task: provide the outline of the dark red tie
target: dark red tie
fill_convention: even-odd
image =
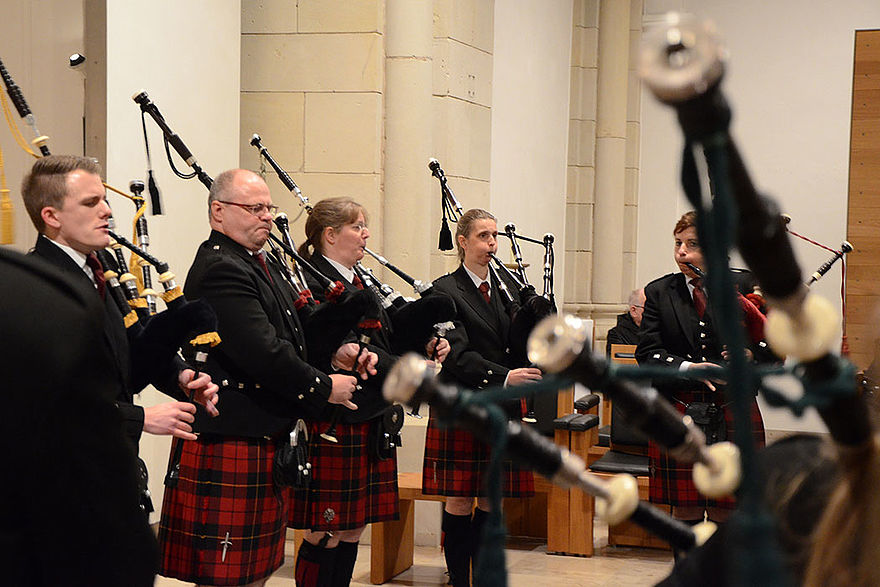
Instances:
[[[700,278],[694,278],[691,282],[693,288],[693,293],[694,305],[700,318],[704,317],[707,302],[705,294],[702,288],[702,283]]]
[[[363,283],[359,277],[359,276],[355,274],[352,281],[353,284],[357,289],[362,290],[364,289]]]
[[[86,264],[92,270],[97,291],[103,300],[105,297],[106,286],[103,267],[93,252],[86,257]]]
[[[270,281],[270,282],[274,283],[274,282],[269,271],[265,260],[263,251],[259,251],[254,254],[254,256],[266,274]]]
[[[482,282],[478,288],[483,298],[487,304],[490,304],[489,285],[487,282]]]

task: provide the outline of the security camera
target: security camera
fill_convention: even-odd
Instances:
[[[69,58],[69,67],[76,68],[82,65],[86,60],[85,56],[79,53],[73,53]]]

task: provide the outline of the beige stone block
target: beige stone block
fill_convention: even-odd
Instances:
[[[298,0],[299,32],[311,33],[382,32],[384,24],[384,0]]]
[[[567,303],[588,303],[591,295],[591,276],[592,254],[588,252],[566,250],[564,260],[564,298]]]
[[[572,118],[577,118],[581,120],[596,120],[597,98],[597,91],[598,87],[597,78],[598,70],[594,68],[572,68],[572,73],[577,70],[578,74],[576,78],[573,74],[571,82],[572,86],[578,85],[577,91],[578,99],[577,116],[571,115]],[[572,112],[574,112],[574,95],[572,95]]]
[[[267,35],[246,35],[242,37],[241,56],[242,61],[241,82],[243,91],[333,91],[337,92],[382,91],[384,55],[382,36],[375,33],[351,34]]]
[[[430,270],[428,274],[432,280],[451,272],[455,271],[458,267],[459,263],[455,250],[442,252],[435,248],[432,251],[430,261]]]
[[[567,186],[566,203],[578,204],[594,203],[594,195],[595,169],[591,167],[567,166]]]
[[[573,7],[573,25],[583,27],[598,27],[599,5],[599,0],[574,0]]]
[[[241,0],[241,34],[258,33],[297,33],[297,4],[290,0]]]
[[[331,93],[306,94],[305,103],[305,131],[304,170],[308,172],[365,173],[379,173],[381,169],[382,131],[383,112],[381,95],[373,93],[353,93],[349,94]]]
[[[630,0],[630,30],[640,31],[642,30],[642,26],[644,7],[644,0]]]
[[[589,204],[567,204],[565,211],[565,251],[588,251],[592,250],[592,244],[593,234],[592,230],[593,212],[593,206]]]
[[[630,71],[628,75],[627,88],[627,107],[626,116],[628,121],[640,121],[641,86],[641,81],[638,75],[635,71]]]
[[[592,121],[585,121],[573,120],[569,122],[569,132],[568,165],[593,167],[595,159],[596,123]]]
[[[438,38],[453,38],[489,53],[493,52],[494,33],[494,0],[434,0],[434,16],[433,37]]]
[[[624,197],[624,204],[630,206],[637,206],[639,201],[639,169],[635,168],[627,168],[625,172]]]
[[[637,255],[635,252],[624,252],[622,262],[622,272],[621,276],[622,280],[621,286],[621,291],[628,293],[637,288],[642,287],[647,284],[640,284],[635,282],[636,277]]]
[[[626,126],[626,162],[625,164],[627,168],[635,168],[639,167],[640,155],[640,147],[639,143],[640,137],[640,124],[637,122],[628,122]]]
[[[571,65],[588,68],[593,67],[597,67],[598,59],[598,28],[593,28],[575,27],[572,33],[572,60]]]
[[[623,252],[636,253],[637,249],[638,219],[638,210],[637,206],[628,205],[624,206],[623,227]]]
[[[637,69],[638,65],[639,54],[641,39],[641,30],[630,30],[628,41],[628,62],[627,66],[629,70],[633,71]]]
[[[278,163],[289,173],[302,170],[303,162],[303,133],[304,93],[249,93],[241,93],[240,130],[240,165],[245,169],[258,170],[260,166],[259,151],[249,144],[253,134],[260,134],[263,144]]]
[[[489,108],[451,97],[434,97],[432,101],[434,113],[434,146],[436,155],[447,175],[489,181],[490,159],[491,122]]]
[[[485,106],[491,106],[492,91],[493,61],[492,55],[451,39],[438,39],[434,41],[433,94],[439,96],[451,96]]]

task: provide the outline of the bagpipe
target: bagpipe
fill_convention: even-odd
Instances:
[[[517,365],[529,365],[526,342],[537,323],[556,312],[554,289],[554,274],[555,258],[553,245],[556,237],[549,232],[540,240],[518,234],[513,222],[505,224],[503,234],[510,240],[511,252],[516,269],[511,269],[493,253],[489,253],[495,265],[489,264],[489,271],[493,279],[498,285],[503,304],[511,320],[509,339],[511,359]],[[463,213],[461,205],[450,188],[444,171],[436,158],[430,158],[428,167],[440,183],[442,203],[444,214],[440,240],[440,250],[453,249],[451,235],[447,238],[445,234],[449,232],[447,215],[456,223]],[[544,249],[543,262],[543,292],[539,295],[529,282],[519,240],[542,245]],[[523,400],[523,422],[537,423],[534,395]]]
[[[749,410],[755,383],[769,404],[788,407],[798,416],[808,406],[816,407],[837,446],[847,451],[857,447],[874,452],[873,430],[863,398],[855,390],[852,364],[830,352],[835,343],[838,314],[832,304],[811,292],[807,286],[816,279],[804,280],[788,236],[787,226],[774,201],[756,190],[741,155],[728,129],[733,115],[721,88],[727,54],[710,24],[671,13],[664,24],[644,37],[638,73],[660,101],[674,108],[685,139],[681,178],[685,194],[697,212],[699,237],[710,268],[707,278],[710,294],[722,319],[716,327],[732,353],[721,377],[729,381],[725,391],[736,421],[735,440],[739,448],[743,480],[737,493],[740,504],[728,523],[741,541],[730,546],[730,584],[785,584],[787,579],[782,568],[771,517],[759,499],[764,481],[755,465]],[[737,303],[727,265],[727,253],[733,242],[768,300],[766,338],[774,352],[797,363],[786,371],[800,380],[805,392],[799,399],[788,399],[763,377],[768,374],[750,365],[742,354],[744,333],[737,319]],[[702,155],[712,194],[703,195],[697,157]],[[817,280],[845,251],[845,247],[819,273]]]
[[[219,341],[216,331],[216,318],[210,308],[204,303],[192,304],[186,302],[167,265],[149,254],[149,237],[146,219],[143,215],[143,181],[135,180],[129,185],[133,195],[129,195],[104,182],[105,187],[132,200],[138,210],[136,215],[134,233],[139,246],[111,231],[111,251],[105,250],[96,252],[104,269],[104,278],[108,291],[121,313],[132,348],[133,370],[165,357],[170,359],[180,347],[188,343],[198,347],[216,345]],[[39,132],[35,117],[18,86],[0,60],[0,73],[9,96],[19,114],[31,128],[35,137],[30,143],[38,148],[39,155],[28,146],[8,115],[7,117],[16,140],[24,151],[36,158],[51,156],[47,137]],[[161,296],[166,304],[166,311],[158,312],[156,305],[157,294],[152,288],[150,266],[157,269],[164,291]],[[138,280],[128,268],[140,265],[140,281],[145,287],[138,288]],[[121,250],[123,245],[133,252],[132,262],[126,262]],[[0,91],[0,100],[7,111],[6,96]],[[134,372],[132,381],[137,382],[144,380]],[[0,210],[6,207],[0,199]]]
[[[425,344],[438,333],[435,326],[452,320],[454,313],[454,304],[450,298],[433,291],[431,284],[418,281],[380,255],[366,248],[366,253],[414,288],[414,290],[420,297],[416,299],[407,299],[390,286],[378,280],[368,268],[359,263],[353,269],[363,283],[366,289],[373,293],[387,315],[390,323],[386,324],[390,332],[391,353],[398,354],[406,352],[424,352]],[[261,157],[274,169],[284,186],[295,195],[298,201],[307,213],[311,213],[312,205],[290,176],[273,157],[258,134],[254,134],[250,142],[258,151]],[[304,260],[295,250],[295,246],[288,233],[285,239],[290,246],[284,251],[300,265]]]

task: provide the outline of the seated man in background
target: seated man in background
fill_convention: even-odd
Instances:
[[[617,316],[617,325],[608,330],[606,345],[606,356],[611,356],[611,344],[621,344],[634,345],[639,343],[639,330],[642,320],[642,316],[644,311],[645,297],[644,288],[631,291],[628,302],[629,306],[628,311]]]

